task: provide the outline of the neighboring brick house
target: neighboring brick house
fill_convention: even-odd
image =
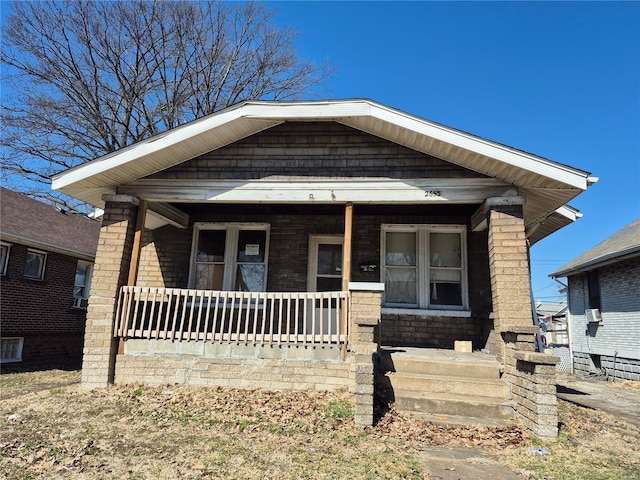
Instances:
[[[640,380],[640,219],[637,219],[602,242],[551,274],[552,278],[567,277],[568,287],[569,333],[575,373],[585,375],[595,373],[604,373],[611,378]]]
[[[21,194],[2,188],[0,192],[0,274],[0,328],[3,363],[13,362],[78,361],[81,359],[86,316],[86,308],[100,224],[81,215],[65,212]]]
[[[458,339],[491,353],[504,365],[504,379],[514,382],[514,395],[526,396],[531,371],[554,375],[553,359],[534,352],[528,261],[529,246],[575,220],[580,214],[566,204],[597,180],[584,172],[365,100],[290,102],[248,101],[184,125],[55,176],[52,188],[105,210],[89,307],[82,382],[88,388],[115,382],[189,383],[246,387],[327,389],[348,386],[356,392],[356,422],[371,423],[373,357],[380,344],[452,349]],[[549,377],[549,434],[556,430],[554,377]]]

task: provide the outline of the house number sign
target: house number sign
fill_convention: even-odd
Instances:
[[[425,192],[425,197],[440,197],[442,196],[442,192],[439,190],[428,190],[426,191]]]

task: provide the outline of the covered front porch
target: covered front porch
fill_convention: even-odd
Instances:
[[[54,178],[54,189],[105,209],[87,315],[82,384],[89,389],[120,381],[217,384],[224,378],[250,388],[348,388],[356,395],[356,421],[364,425],[372,421],[374,359],[381,344],[451,349],[456,339],[471,342],[474,350],[487,350],[501,366],[501,375],[517,390],[516,379],[540,359],[534,356],[528,257],[529,246],[579,217],[567,203],[592,182],[587,173],[365,100],[317,102],[245,102],[82,165]]]

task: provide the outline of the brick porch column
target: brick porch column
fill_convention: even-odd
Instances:
[[[106,201],[97,250],[90,295],[87,311],[82,373],[82,383],[84,388],[102,387],[113,381],[117,340],[113,338],[114,323],[119,289],[127,282],[136,222],[138,199],[127,195],[106,195],[102,198]]]
[[[350,282],[349,287],[351,298],[349,313],[350,317],[350,336],[351,358],[350,375],[353,382],[353,390],[355,394],[355,426],[372,426],[374,421],[374,360],[379,348],[379,327],[381,315],[381,301],[384,284],[378,283]]]
[[[533,325],[532,316],[528,253],[522,207],[525,200],[521,197],[499,197],[487,199],[484,207],[487,213],[488,227],[488,247],[492,297],[494,329],[496,333],[496,353],[498,361],[504,364],[505,356],[505,345],[501,334],[506,326],[529,326]]]

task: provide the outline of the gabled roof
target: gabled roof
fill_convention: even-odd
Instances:
[[[520,194],[526,197],[525,216],[530,224],[543,221],[588,187],[593,181],[586,172],[399,111],[367,99],[302,102],[247,101],[191,122],[64,172],[53,177],[52,188],[98,207],[103,207],[102,194],[115,192],[119,185],[127,184],[285,122],[337,122],[342,124],[506,182],[519,188]],[[560,213],[559,218],[564,226],[574,218]]]
[[[95,257],[100,228],[100,223],[77,214],[64,213],[56,208],[16,192],[0,187],[0,237],[3,241],[22,244],[49,251],[53,251],[92,261]]]
[[[640,255],[640,217],[631,223],[586,252],[549,275],[552,277],[563,277],[568,276],[593,269],[628,258]]]
[[[543,303],[536,306],[536,312],[538,316],[543,316],[549,315],[550,317],[554,317],[564,315],[566,312],[568,307],[566,302],[550,302],[548,303]]]

